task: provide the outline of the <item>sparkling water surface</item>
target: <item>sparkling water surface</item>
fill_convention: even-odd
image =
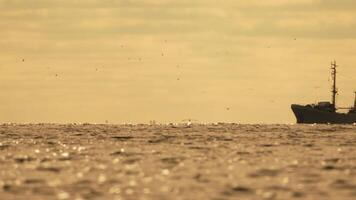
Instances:
[[[356,199],[356,125],[249,125],[219,123],[215,124],[119,125],[81,124],[0,124],[0,199],[136,199],[293,199]]]

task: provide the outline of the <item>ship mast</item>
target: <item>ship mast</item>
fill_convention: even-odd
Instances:
[[[355,95],[354,105],[353,109],[356,109],[356,90],[355,93],[354,91]]]
[[[336,110],[336,96],[338,92],[336,86],[336,76],[337,72],[336,70],[337,64],[336,66],[336,61],[335,61],[331,63],[331,68],[332,72],[331,72],[333,84],[332,85],[332,104],[335,110]]]

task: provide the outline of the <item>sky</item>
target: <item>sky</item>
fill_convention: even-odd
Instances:
[[[224,1],[212,0],[28,0],[0,0],[0,122],[34,123],[39,122],[68,123],[76,122],[101,123],[147,123],[151,120],[164,123],[193,119],[199,122],[276,123],[292,123],[296,121],[289,106],[294,103],[306,104],[331,100],[330,62],[335,59],[338,64],[338,86],[340,94],[337,99],[338,106],[352,106],[356,84],[356,11],[356,0],[228,0]]]

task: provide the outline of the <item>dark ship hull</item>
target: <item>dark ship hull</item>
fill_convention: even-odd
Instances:
[[[319,123],[342,124],[345,124],[356,123],[356,112],[354,113],[351,112],[347,113],[343,113],[333,112],[325,110],[320,110],[311,106],[306,105],[306,106],[294,104],[291,107],[297,119],[297,123],[304,123],[308,124]]]

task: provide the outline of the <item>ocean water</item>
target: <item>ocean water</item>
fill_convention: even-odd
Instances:
[[[83,124],[0,124],[0,199],[156,199],[307,199],[356,199],[356,125],[258,125],[228,124],[220,123],[215,124],[119,125]]]

